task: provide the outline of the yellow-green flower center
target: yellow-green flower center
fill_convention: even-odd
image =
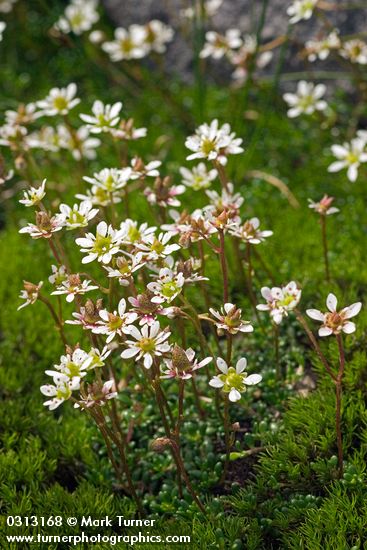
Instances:
[[[222,389],[225,392],[229,393],[233,387],[240,392],[245,391],[245,386],[243,381],[246,376],[242,374],[238,374],[234,368],[230,367],[227,374],[220,374],[219,379],[223,381],[224,385]]]
[[[101,255],[109,251],[112,245],[112,240],[111,236],[107,235],[108,236],[103,236],[97,232],[95,241],[93,247],[93,252],[98,253],[96,254]]]
[[[112,331],[118,330],[123,324],[123,320],[119,317],[111,314],[109,316],[108,328]]]
[[[63,399],[65,400],[69,399],[72,393],[70,389],[65,385],[66,386],[59,387],[57,388],[57,392],[55,397],[58,399]]]
[[[294,300],[295,299],[293,295],[287,294],[289,295],[285,295],[283,299],[278,301],[277,304],[279,306],[288,307]]]
[[[143,338],[138,342],[138,346],[142,349],[141,350],[146,353],[153,352],[155,349],[155,340],[151,338]]]
[[[351,152],[349,152],[346,157],[346,162],[347,160],[348,164],[354,164],[358,162],[359,161],[358,157],[355,153]]]
[[[130,226],[129,230],[128,231],[128,235],[130,242],[134,243],[135,242],[140,240],[141,238],[141,234],[138,228],[134,226]]]
[[[130,53],[134,46],[133,42],[132,42],[131,38],[127,37],[127,38],[120,40],[120,47],[123,53]]]
[[[85,216],[78,211],[74,210],[72,210],[69,215],[69,219],[68,220],[70,224],[74,225],[85,226],[87,225],[87,221]]]
[[[164,246],[158,239],[154,239],[154,240],[151,246],[151,250],[157,253],[157,254],[161,254],[164,250],[165,247]]]
[[[215,143],[214,141],[207,138],[205,138],[202,142],[201,147],[202,151],[205,155],[209,155],[211,152],[215,151]]]
[[[80,375],[80,365],[77,364],[71,361],[66,364],[66,368],[68,372],[68,374],[71,378],[76,376],[79,377]]]
[[[68,103],[64,96],[56,96],[58,97],[54,98],[53,103],[54,107],[59,111],[61,111],[67,108],[68,107]]]
[[[161,292],[164,297],[169,298],[173,298],[180,290],[180,288],[175,281],[168,281],[170,282],[163,283],[161,288]]]

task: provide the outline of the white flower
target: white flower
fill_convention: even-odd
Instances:
[[[62,295],[66,294],[66,301],[70,303],[74,300],[76,295],[83,295],[87,292],[98,289],[99,287],[94,285],[90,285],[91,280],[83,280],[82,283],[78,274],[71,274],[66,277],[57,287],[55,291],[52,292],[51,295]]]
[[[49,126],[42,127],[39,131],[32,132],[27,138],[27,145],[31,148],[39,148],[45,151],[58,152],[64,145],[58,131],[61,125],[57,125],[56,131],[53,127]]]
[[[349,319],[357,315],[360,311],[362,306],[361,302],[354,303],[350,306],[346,307],[339,311],[336,310],[337,306],[337,299],[334,294],[330,293],[327,298],[326,303],[329,312],[323,313],[315,309],[308,309],[306,312],[309,317],[316,321],[320,321],[322,325],[319,329],[318,333],[320,337],[328,336],[332,334],[338,335],[342,332],[349,334],[355,332],[356,327],[354,322],[349,321]]]
[[[156,169],[162,164],[161,161],[152,161],[145,165],[140,158],[135,157],[131,162],[132,173],[131,174],[131,179],[138,179],[143,178],[147,176],[152,177],[158,177],[160,172]]]
[[[357,137],[364,142],[365,145],[367,145],[367,130],[357,130]]]
[[[110,354],[113,351],[106,346],[100,351],[99,349],[95,348],[91,348],[91,349],[88,353],[88,357],[90,358],[90,362],[88,362],[88,365],[87,370],[91,370],[91,369],[103,367],[105,365],[105,361]]]
[[[125,256],[116,257],[114,269],[108,266],[104,266],[108,273],[108,277],[117,278],[119,279],[119,283],[123,286],[128,286],[134,273],[145,265],[147,265],[142,252],[138,252],[134,254],[130,254],[124,251]]]
[[[81,247],[81,252],[86,252],[87,256],[82,259],[82,263],[89,263],[97,259],[100,262],[107,264],[111,261],[113,255],[115,255],[119,251],[121,239],[120,238],[120,232],[114,230],[110,224],[109,227],[105,221],[101,221],[97,226],[96,231],[96,236],[88,232],[85,237],[76,239],[76,243]]]
[[[128,167],[122,169],[112,168],[103,168],[99,173],[94,173],[92,177],[86,176],[82,178],[93,186],[97,186],[108,194],[114,194],[125,187],[131,176],[131,169]]]
[[[78,35],[91,29],[92,26],[100,19],[97,10],[98,0],[72,0],[70,4],[66,8],[63,16],[61,16],[54,26],[56,29],[66,34],[72,32]]]
[[[20,293],[19,297],[24,300],[24,303],[20,305],[17,309],[17,311],[29,305],[34,304],[37,300],[39,296],[39,291],[43,285],[43,281],[41,281],[36,285],[27,281],[23,281],[24,289]]]
[[[180,249],[180,246],[177,244],[168,244],[173,235],[169,232],[165,233],[160,233],[158,238],[153,234],[149,234],[144,240],[144,242],[137,244],[137,248],[141,250],[145,253],[148,260],[156,260],[159,258],[164,258],[169,255],[173,252]]]
[[[332,163],[328,168],[328,172],[337,172],[347,167],[347,177],[352,182],[356,181],[358,174],[358,169],[361,163],[367,162],[367,152],[365,149],[365,141],[358,137],[353,139],[352,139],[350,143],[345,143],[342,145],[333,145],[331,148],[332,153],[338,160]]]
[[[128,140],[135,140],[143,138],[147,135],[147,128],[143,127],[139,128],[134,128],[134,120],[130,118],[131,119],[125,120],[121,120],[117,128],[112,128],[111,133],[115,139]]]
[[[92,300],[88,299],[85,304],[85,306],[81,306],[79,312],[73,312],[72,315],[74,319],[65,321],[66,324],[78,325],[82,326],[84,330],[90,330],[96,327],[97,323],[100,319],[99,312],[102,308],[102,300],[98,299],[96,303],[93,303]]]
[[[58,286],[60,285],[66,280],[67,276],[66,267],[63,265],[59,266],[51,265],[52,273],[48,278],[49,282],[54,285]]]
[[[146,222],[139,226],[138,222],[134,220],[128,218],[120,224],[121,238],[121,242],[126,245],[137,245],[138,243],[145,242],[148,237],[153,235],[156,230],[156,226],[149,227]]]
[[[172,185],[170,177],[161,178],[159,177],[155,180],[153,188],[148,187],[144,190],[144,194],[150,204],[157,204],[162,207],[165,208],[169,206],[173,206],[176,207],[181,205],[180,200],[176,197],[182,194],[186,191],[185,185]]]
[[[75,97],[77,90],[76,83],[71,83],[65,88],[52,88],[46,98],[37,102],[37,106],[42,110],[43,115],[49,116],[62,115],[66,115],[73,108],[80,103],[80,99]]]
[[[221,190],[221,194],[219,194],[213,190],[207,190],[206,193],[210,200],[210,205],[204,207],[204,216],[209,212],[215,215],[220,215],[224,210],[234,223],[240,223],[239,212],[244,200],[240,193],[234,193],[234,187],[232,183],[228,183],[226,188]]]
[[[311,18],[314,9],[318,1],[319,0],[294,0],[292,4],[287,8],[287,13],[290,17],[289,23],[293,24],[298,22],[301,20],[307,20]]]
[[[47,375],[53,378],[54,385],[49,384],[41,386],[40,390],[45,395],[49,397],[53,397],[53,399],[47,401],[43,404],[51,410],[55,409],[66,400],[70,399],[73,391],[80,389],[80,380],[87,374],[87,370],[92,361],[92,357],[87,354],[84,350],[77,348],[72,353],[68,353],[60,358],[60,364],[54,365],[55,370],[49,370],[45,371]]]
[[[1,171],[0,169],[0,185],[4,184],[6,181],[10,181],[14,176],[14,170],[12,169],[11,168],[8,172],[6,171],[4,166],[3,166]]]
[[[175,274],[170,268],[162,268],[159,272],[159,278],[154,282],[148,284],[147,287],[154,295],[151,301],[158,304],[165,303],[171,303],[181,292],[185,282],[185,279],[182,273]]]
[[[0,0],[0,13],[10,13],[13,8],[13,6],[16,2],[18,0]]]
[[[55,409],[65,401],[70,399],[73,391],[80,389],[80,380],[76,378],[70,380],[68,376],[62,374],[58,374],[57,379],[57,383],[54,385],[49,384],[41,386],[40,390],[42,394],[48,397],[53,398],[42,403],[51,410]]]
[[[145,27],[145,37],[144,41],[148,49],[155,52],[160,53],[164,53],[166,50],[166,43],[171,41],[173,37],[174,33],[173,29],[169,26],[160,21],[155,19],[150,21]]]
[[[93,116],[85,114],[81,114],[80,117],[86,124],[91,133],[97,134],[103,132],[110,132],[112,128],[118,125],[120,119],[119,114],[122,107],[122,103],[118,102],[112,105],[108,104],[104,105],[101,100],[96,100],[92,107]]]
[[[80,161],[82,158],[93,159],[97,156],[95,150],[102,142],[96,137],[90,137],[90,130],[85,126],[80,126],[76,131],[72,132],[64,125],[59,125],[57,129],[59,142],[60,147],[64,148],[70,151],[74,159]]]
[[[236,68],[232,75],[232,77],[237,81],[237,85],[246,81],[248,75],[248,71],[252,63],[255,63],[257,69],[262,69],[273,59],[273,52],[269,51],[261,51],[261,46],[258,47],[257,39],[255,35],[246,35],[243,40],[243,44],[239,50],[230,54],[230,61]],[[256,55],[256,59],[254,59],[255,53]]]
[[[324,195],[324,196],[319,202],[315,202],[310,199],[308,199],[309,203],[309,207],[319,214],[324,216],[333,214],[339,212],[339,209],[331,206],[332,202],[334,201],[334,197],[330,197],[326,195]]]
[[[241,396],[246,390],[246,386],[251,386],[257,384],[262,380],[262,376],[258,374],[254,374],[248,375],[244,372],[247,366],[247,362],[246,358],[239,359],[236,364],[236,368],[228,367],[227,363],[221,358],[217,358],[217,367],[222,373],[213,377],[209,382],[210,386],[216,388],[220,388],[223,392],[228,393],[229,401],[234,402],[240,400]]]
[[[323,39],[319,40],[310,40],[305,43],[306,50],[308,55],[308,60],[312,62],[317,59],[324,60],[329,56],[331,50],[336,50],[340,48],[341,42],[339,36],[339,32],[337,29],[333,29],[328,36]]]
[[[151,326],[145,325],[139,330],[134,326],[130,326],[128,334],[135,340],[126,340],[125,344],[129,347],[121,353],[121,357],[124,359],[135,357],[135,361],[143,360],[144,368],[150,369],[153,363],[154,357],[159,357],[163,354],[169,352],[170,346],[166,341],[169,337],[171,333],[167,330],[161,331],[159,322],[155,321]]]
[[[205,123],[198,127],[194,135],[188,137],[185,143],[186,147],[194,152],[187,157],[187,160],[192,160],[198,158],[205,158],[209,160],[216,160],[222,164],[226,164],[227,160],[226,156],[230,154],[238,154],[243,152],[243,148],[241,147],[242,139],[235,137],[235,133],[231,133],[231,129],[229,124],[223,124],[220,128],[216,118],[209,125]]]
[[[97,381],[92,384],[88,384],[87,389],[87,393],[82,392],[84,393],[80,396],[80,400],[74,404],[74,408],[90,408],[96,406],[100,407],[105,405],[108,400],[115,398],[118,394],[115,390],[115,385],[114,380],[110,380],[103,383],[99,381]]]
[[[115,204],[121,202],[121,194],[120,190],[116,190],[110,191],[98,185],[92,185],[91,190],[87,190],[86,194],[77,194],[75,197],[84,201],[86,200],[90,202],[96,206],[107,206],[111,204]]]
[[[212,361],[212,357],[208,357],[199,362],[195,357],[195,352],[190,348],[184,350],[175,344],[172,351],[172,359],[164,359],[165,366],[161,367],[162,376],[160,377],[165,379],[177,378],[185,380],[191,379],[195,371],[203,367]]]
[[[6,28],[6,23],[2,21],[0,21],[0,42],[2,41],[3,37],[3,33]]]
[[[237,237],[246,242],[253,244],[259,244],[265,240],[265,238],[270,237],[274,233],[269,230],[259,230],[260,222],[258,218],[252,218],[243,224],[234,226],[229,229],[229,233]]]
[[[103,31],[96,29],[97,30],[93,30],[89,35],[89,39],[92,44],[98,44],[102,43],[105,37],[105,35]]]
[[[44,179],[42,183],[38,188],[32,187],[28,190],[23,192],[23,199],[19,200],[20,203],[27,207],[30,207],[39,204],[45,196],[45,189],[46,179]]]
[[[56,381],[55,377],[59,376],[60,374],[65,375],[72,380],[77,378],[79,382],[82,377],[86,376],[88,368],[92,361],[92,359],[83,349],[77,348],[72,352],[68,352],[67,354],[60,357],[60,363],[53,366],[56,371],[52,370],[44,371],[49,375],[54,377],[54,382]]]
[[[354,63],[365,65],[367,64],[367,44],[359,39],[353,39],[343,43],[342,47],[340,50],[340,55]]]
[[[241,34],[239,29],[228,29],[224,36],[214,31],[208,31],[205,36],[206,42],[200,53],[201,58],[213,57],[215,59],[219,59],[230,52],[239,48],[242,44]]]
[[[195,16],[198,20],[201,16],[202,12],[202,6],[206,16],[211,18],[216,13],[223,2],[223,0],[204,0],[204,2],[199,4],[194,2],[194,6],[186,8],[180,11],[180,14],[185,17],[192,20]]]
[[[216,169],[208,170],[205,164],[202,162],[195,167],[190,170],[185,167],[180,167],[180,173],[182,177],[182,184],[196,191],[198,190],[205,189],[211,186],[211,182],[215,180],[218,174]]]
[[[36,111],[36,103],[30,103],[26,104],[19,104],[16,110],[5,110],[5,123],[16,126],[21,125],[27,125],[36,120],[41,114]]]
[[[12,150],[16,151],[19,149],[26,150],[28,149],[27,134],[28,132],[26,127],[18,125],[9,124],[5,124],[0,127],[0,145],[8,147]]]
[[[106,42],[102,44],[102,49],[109,54],[111,60],[116,62],[122,60],[141,59],[149,53],[149,47],[145,40],[146,35],[145,26],[136,25],[130,25],[128,29],[121,28],[117,28],[114,34],[116,38],[112,41]]]
[[[84,201],[79,204],[75,204],[72,208],[65,204],[60,204],[60,213],[64,216],[65,222],[65,227],[69,230],[87,226],[89,221],[95,217],[99,211],[98,209],[93,209],[91,201]]]
[[[161,315],[166,316],[169,318],[175,318],[175,308],[173,307],[164,308],[159,304],[153,303],[150,299],[154,296],[151,292],[147,291],[135,297],[131,296],[128,299],[134,310],[137,314],[139,319],[139,325],[142,326],[146,324],[151,327],[156,321],[157,315]]]
[[[18,231],[20,233],[28,233],[31,237],[35,239],[42,238],[51,238],[53,233],[61,230],[64,226],[65,221],[63,215],[58,214],[50,218],[47,213],[43,211],[37,211],[36,214],[36,224],[27,223],[29,224]]]
[[[326,101],[322,100],[321,97],[325,94],[326,86],[322,84],[315,85],[310,82],[302,81],[298,81],[296,94],[288,93],[284,94],[283,98],[288,104],[290,108],[287,113],[288,117],[293,118],[303,114],[311,115],[316,111],[322,111],[326,110],[328,106]]]
[[[261,293],[267,304],[259,304],[255,307],[261,311],[269,311],[272,319],[275,324],[280,324],[284,316],[287,316],[289,312],[295,309],[299,302],[301,297],[301,290],[297,288],[296,282],[292,281],[282,288],[276,287],[271,288],[265,287],[261,288]]]
[[[253,332],[253,327],[249,322],[242,319],[242,310],[238,308],[233,303],[225,303],[219,312],[210,307],[209,311],[214,318],[214,320],[204,315],[200,316],[215,324],[217,328],[218,333],[221,334],[224,332],[234,335],[240,332],[245,333]]]
[[[136,320],[138,316],[135,312],[126,312],[126,299],[121,299],[118,305],[118,310],[111,313],[104,309],[99,312],[101,320],[96,323],[96,327],[92,329],[92,332],[98,334],[103,334],[108,336],[106,342],[107,343],[111,342],[115,337],[116,335],[121,336],[127,333],[128,326]]]

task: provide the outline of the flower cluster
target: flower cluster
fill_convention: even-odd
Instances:
[[[104,365],[104,361],[110,353],[110,350],[105,350],[101,353],[92,348],[88,353],[77,347],[74,351],[70,350],[64,355],[60,357],[60,363],[55,365],[53,370],[47,370],[46,374],[52,378],[54,384],[49,384],[41,386],[41,393],[50,398],[43,404],[51,410],[54,410],[65,401],[71,399],[73,391],[80,390],[81,380],[87,375],[88,371]]]
[[[128,29],[118,27],[115,31],[115,36],[113,41],[107,41],[102,44],[102,48],[110,57],[112,61],[116,62],[124,60],[140,59],[154,52],[161,54],[166,51],[166,44],[172,40],[174,32],[172,28],[158,20],[153,20],[145,25],[138,25],[136,24],[130,25]]]
[[[259,311],[268,311],[273,322],[278,325],[282,322],[283,318],[296,308],[301,298],[301,291],[293,280],[292,281],[284,287],[264,287],[261,289],[261,293],[266,302],[265,304],[259,304],[256,306]]]

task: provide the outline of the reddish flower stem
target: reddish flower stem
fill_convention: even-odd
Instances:
[[[338,346],[339,356],[339,368],[336,380],[336,432],[337,436],[338,458],[339,474],[339,478],[343,478],[343,447],[342,443],[341,420],[342,389],[342,383],[345,367],[345,356],[343,344],[341,335],[337,333],[336,338]]]
[[[225,246],[224,233],[223,229],[219,229],[219,235],[220,245],[219,254],[223,280],[223,297],[224,303],[229,303],[229,291],[228,274],[227,263],[225,253]]]
[[[328,255],[327,235],[326,230],[326,218],[325,214],[320,216],[320,221],[322,233],[323,253],[324,257],[325,271],[326,281],[330,283],[330,273]]]

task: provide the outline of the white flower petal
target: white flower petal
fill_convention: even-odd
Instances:
[[[247,365],[247,359],[243,357],[238,360],[236,366],[236,372],[239,374],[245,370]]]
[[[342,310],[343,316],[345,319],[349,319],[355,316],[360,312],[362,305],[362,303],[361,302],[357,302],[347,307]]]
[[[320,337],[325,337],[330,335],[334,333],[333,332],[331,328],[327,327],[320,327],[318,333]]]
[[[233,387],[229,393],[229,399],[231,402],[235,402],[241,399],[241,393],[237,390],[234,388]]]
[[[350,334],[356,331],[356,327],[355,323],[349,321],[349,322],[344,323],[342,327],[343,332],[345,332],[346,334]]]
[[[215,388],[222,388],[224,386],[224,382],[217,377],[213,377],[209,382],[209,385]]]
[[[228,370],[228,366],[226,362],[221,358],[217,358],[217,366],[220,371],[225,374],[227,374]]]
[[[324,322],[325,318],[325,315],[321,312],[319,310],[313,309],[307,309],[306,312],[307,315],[312,319],[319,321]]]
[[[333,293],[329,293],[328,298],[327,296],[326,304],[330,312],[335,312],[337,307],[337,299],[335,295]]]
[[[251,374],[244,379],[244,383],[247,385],[253,385],[257,384],[262,380],[262,376],[258,374]]]

